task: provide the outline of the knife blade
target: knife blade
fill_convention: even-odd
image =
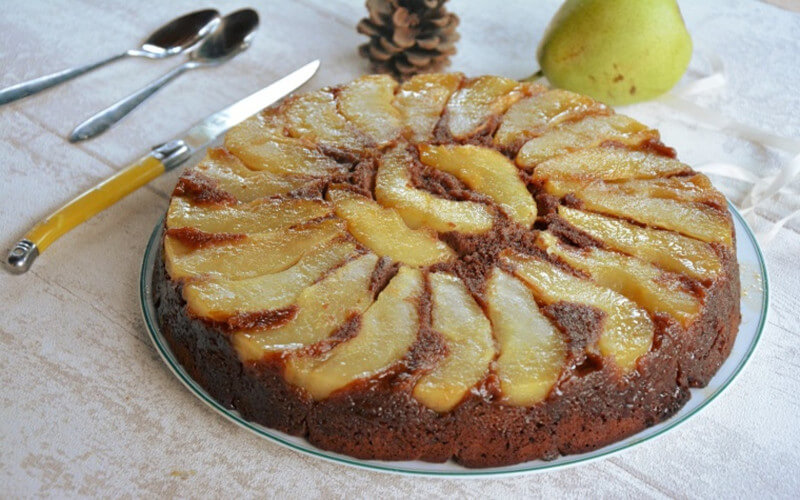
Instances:
[[[188,160],[192,155],[208,146],[220,135],[262,109],[279,101],[308,81],[316,72],[321,62],[316,59],[264,88],[211,115],[200,121],[179,137],[154,147],[150,153],[77,197],[34,226],[9,251],[5,264],[12,273],[21,274],[27,271],[40,253],[56,240],[77,226],[167,171],[173,170]]]

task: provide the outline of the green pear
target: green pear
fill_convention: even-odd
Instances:
[[[685,72],[692,54],[692,43],[675,0],[566,0],[549,25],[538,48],[537,56],[542,72],[554,86],[588,95],[603,102],[614,105],[627,104],[653,98],[671,89]]]

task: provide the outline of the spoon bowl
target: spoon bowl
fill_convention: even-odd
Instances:
[[[257,12],[251,9],[243,9],[225,16],[219,29],[211,33],[190,55],[191,60],[205,65],[212,64],[219,64],[228,60],[248,48],[251,44],[259,24],[259,18]]]
[[[126,51],[128,55],[159,59],[180,53],[194,46],[217,28],[220,22],[220,13],[214,9],[206,9],[190,13],[175,19],[156,30],[144,41],[139,49]]]

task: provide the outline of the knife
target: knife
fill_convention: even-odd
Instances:
[[[64,234],[164,173],[176,168],[185,162],[195,153],[205,148],[220,135],[260,110],[278,101],[298,88],[315,74],[320,64],[320,60],[315,60],[253,94],[207,117],[189,129],[183,136],[154,147],[150,153],[77,197],[34,226],[9,252],[6,263],[11,273],[22,274],[28,270],[38,255]]]

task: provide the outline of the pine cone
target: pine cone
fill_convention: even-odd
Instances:
[[[456,52],[455,43],[459,38],[456,28],[459,20],[456,15],[448,12],[443,6],[447,0],[367,0],[366,5],[370,16],[361,20],[357,27],[358,32],[370,37],[369,42],[359,46],[359,53],[370,60],[375,72],[391,74],[400,80],[404,80],[418,73],[435,72],[448,65],[450,56]]]

